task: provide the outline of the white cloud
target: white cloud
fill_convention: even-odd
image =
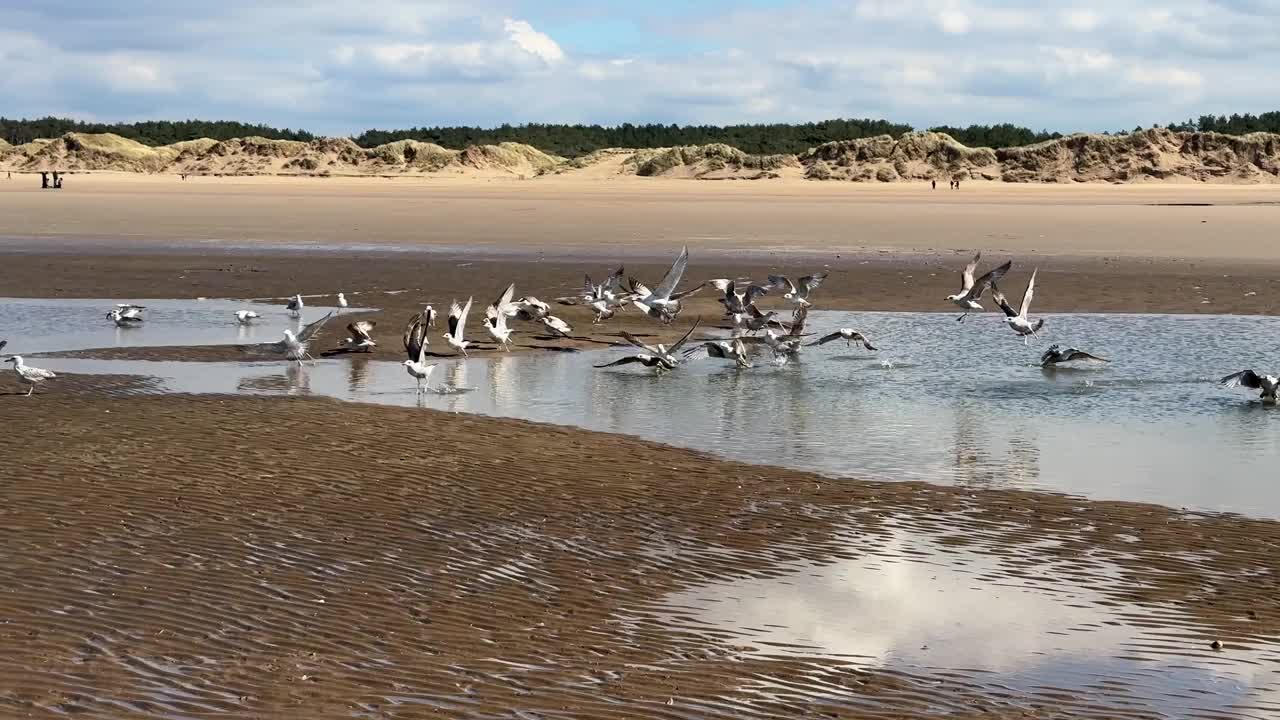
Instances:
[[[564,59],[564,53],[558,44],[546,34],[536,31],[528,22],[506,18],[503,22],[503,26],[508,36],[518,47],[550,64],[558,63]]]
[[[970,24],[969,16],[959,10],[949,9],[938,13],[938,22],[943,32],[950,34],[963,34],[968,32]]]

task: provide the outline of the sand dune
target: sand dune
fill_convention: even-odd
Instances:
[[[409,139],[363,149],[348,138],[325,138],[304,142],[251,137],[220,141],[203,138],[154,148],[111,134],[70,133],[54,140],[37,140],[17,147],[0,143],[0,170],[114,171],[211,175],[460,175],[482,177],[534,177],[547,175],[636,176],[716,180],[797,178],[867,182],[927,181],[953,179],[1059,183],[1094,182],[1179,181],[1230,183],[1271,183],[1280,181],[1280,134],[1258,133],[1242,136],[1154,129],[1123,136],[1077,135],[1019,148],[970,148],[943,133],[920,132],[825,143],[798,155],[754,155],[724,144],[648,149],[604,149],[570,160],[518,143],[471,146],[457,151]]]

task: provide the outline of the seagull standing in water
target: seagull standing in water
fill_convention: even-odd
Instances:
[[[119,304],[105,315],[112,320],[117,327],[131,327],[143,322],[141,311],[146,308],[140,305],[128,304]]]
[[[1049,367],[1064,363],[1078,361],[1101,362],[1110,362],[1108,360],[1071,347],[1063,348],[1057,344],[1052,344],[1041,356],[1040,367]]]
[[[427,363],[425,354],[429,343],[427,330],[429,325],[434,325],[434,311],[428,306],[429,315],[426,311],[412,317],[406,326],[403,336],[404,346],[408,359],[403,362],[407,373],[416,379],[418,393],[424,392],[426,388],[423,384],[429,377],[436,365]]]
[[[851,349],[854,342],[859,342],[866,350],[873,351],[878,350],[863,334],[851,328],[840,328],[839,330],[824,336],[816,341],[808,344],[809,346],[822,345],[836,340],[845,339],[847,346]]]
[[[290,317],[299,318],[302,316],[302,312],[305,306],[301,295],[296,293],[289,301],[286,307]]]
[[[962,286],[959,292],[945,298],[966,311],[956,320],[962,323],[970,312],[976,311],[980,312],[985,309],[978,302],[988,287],[1001,278],[1011,267],[1013,261],[1008,261],[1004,264],[988,272],[975,280],[974,273],[982,255],[979,251],[965,268],[962,273]]]
[[[819,287],[822,282],[828,277],[828,273],[820,272],[812,275],[802,277],[795,284],[787,276],[775,275],[768,276],[771,289],[784,291],[783,298],[796,303],[801,306],[811,306],[807,299],[811,292]]]
[[[1044,319],[1040,318],[1033,321],[1028,318],[1029,309],[1034,293],[1035,280],[1037,271],[1033,271],[1018,311],[1014,311],[994,281],[991,285],[993,298],[1006,315],[1005,321],[1014,332],[1023,338],[1025,346],[1029,335],[1039,339],[1037,332],[1044,324]]]
[[[340,309],[340,310],[348,308],[348,302],[343,292],[337,292],[337,305]]]
[[[466,320],[472,305],[473,298],[469,298],[465,306],[461,306],[456,300],[452,302],[448,320],[448,331],[442,335],[449,346],[456,351],[461,352],[464,357],[468,357],[466,349],[470,343],[463,338]]]
[[[36,385],[49,379],[56,378],[56,374],[49,370],[26,366],[21,356],[15,355],[5,361],[13,364],[15,372],[18,376],[20,383],[31,386],[25,396],[31,396],[35,389]],[[4,343],[0,343],[1,349]]]
[[[771,329],[767,329],[764,338],[765,344],[769,346],[774,354],[774,363],[779,366],[785,365],[790,359],[798,357],[802,344],[807,317],[809,304],[802,304],[794,311],[792,323],[787,335],[778,335]]]
[[[243,325],[251,324],[251,321],[260,318],[260,316],[256,311],[250,310],[238,310],[234,312],[237,322]]]
[[[349,351],[357,351],[368,352],[377,345],[370,335],[376,325],[376,321],[367,321],[363,320],[347,324],[347,329],[350,334],[342,343]]]
[[[1280,377],[1272,375],[1259,375],[1250,368],[1224,377],[1219,383],[1228,388],[1242,387],[1260,390],[1260,399],[1265,403],[1277,404],[1277,392],[1280,391]]]

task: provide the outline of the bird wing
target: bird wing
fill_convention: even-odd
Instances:
[[[624,275],[624,267],[619,265],[618,269],[611,274],[604,284],[604,289],[616,293],[620,287],[622,279]]]
[[[647,356],[637,355],[631,355],[619,359],[612,362],[600,365],[595,365],[592,367],[603,368],[639,362],[645,362],[648,358]]]
[[[704,283],[677,293],[673,293],[669,298],[673,300],[679,300],[683,298],[694,294],[701,290],[706,284]]]
[[[425,333],[425,324],[421,313],[417,313],[409,318],[402,334],[403,346],[410,361],[417,361],[419,353],[422,347],[422,340]]]
[[[8,341],[6,340],[0,340],[0,350],[2,350],[6,346]]]
[[[873,345],[866,336],[859,332],[854,331],[852,339],[859,341],[863,344],[864,348],[870,351],[878,351],[878,348]]]
[[[514,282],[507,286],[503,292],[486,310],[486,318],[491,318],[495,314],[505,314],[511,305],[514,294]]]
[[[993,287],[1008,271],[1011,267],[1013,261],[1008,261],[1000,266],[979,277],[971,289],[970,292],[971,299],[977,300],[981,297],[988,287]]]
[[[1011,318],[1017,317],[1018,313],[1009,305],[1004,294],[993,284],[991,287],[993,299],[1007,316]]]
[[[971,289],[975,283],[975,278],[974,274],[981,257],[981,252],[977,252],[971,262],[967,264],[962,272],[962,280],[961,293],[965,292]]]
[[[818,288],[828,276],[828,272],[820,272],[813,275],[801,277],[799,282],[800,288],[806,294]]]
[[[801,305],[793,313],[792,325],[788,334],[794,337],[802,335],[807,321],[808,310],[808,306]]]
[[[659,349],[645,343],[624,329],[621,333],[622,337],[627,340],[630,344],[651,354],[657,355],[662,353]]]
[[[1220,383],[1228,388],[1232,388],[1240,386],[1255,389],[1260,389],[1263,387],[1262,378],[1251,369],[1247,369],[1227,376],[1221,379]]]
[[[674,344],[669,348],[669,354],[674,355],[683,346],[693,333],[695,329],[699,326],[701,318],[699,316],[686,333]]]
[[[330,312],[323,317],[315,321],[304,326],[296,337],[299,343],[306,343],[322,329],[325,323],[333,316],[333,312]]]
[[[590,275],[584,273],[583,297],[590,298],[596,297],[597,293],[597,287],[593,282]]]
[[[1034,293],[1035,280],[1038,269],[1035,269],[1029,281],[1020,305],[1019,316],[1026,319]]]
[[[669,299],[682,278],[688,263],[688,248],[684,245],[682,251],[656,288],[654,294],[658,298],[665,300]]]
[[[465,329],[466,321],[473,303],[473,298],[469,297],[467,303],[462,307],[461,312],[458,318],[457,327],[453,334],[456,341],[462,341]]]
[[[754,285],[749,285],[744,295],[744,304],[748,306],[752,305],[758,297],[765,295],[769,292],[770,288],[766,286]]]
[[[629,278],[630,292],[641,297],[639,298],[646,298],[654,293],[644,284],[638,281],[634,278]]]
[[[822,337],[816,341],[809,343],[809,346],[820,345],[842,338],[841,332],[837,331]]]
[[[780,275],[767,275],[770,288],[782,291],[786,293],[794,293],[797,289],[788,277]]]
[[[1071,349],[1067,355],[1066,361],[1083,360],[1089,360],[1101,362],[1110,362],[1109,360],[1091,354],[1086,352],[1075,349]]]
[[[365,341],[372,341],[370,333],[377,323],[370,321],[359,321],[357,322],[349,323],[347,327],[353,338]]]
[[[299,298],[296,296],[290,298],[286,306],[286,310],[295,310],[299,309]]]

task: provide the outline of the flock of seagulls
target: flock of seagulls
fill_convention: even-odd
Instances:
[[[879,348],[860,330],[844,326],[806,342],[815,334],[807,332],[810,298],[828,276],[824,271],[792,280],[784,275],[769,275],[765,284],[753,284],[749,278],[716,278],[681,290],[690,255],[685,246],[659,282],[651,287],[618,268],[597,284],[587,274],[579,294],[555,299],[558,304],[588,306],[593,313],[592,324],[601,324],[629,308],[669,326],[683,311],[682,300],[709,286],[715,289],[732,333],[731,337],[706,339],[688,346],[702,319],[698,317],[673,344],[649,344],[624,329],[620,334],[633,352],[594,368],[608,368],[638,364],[660,375],[676,370],[682,363],[701,357],[730,361],[740,369],[753,368],[752,356],[766,353],[774,365],[784,365],[800,356],[801,349],[843,340],[849,349],[859,347],[874,353]],[[1045,325],[1045,319],[1029,316],[1038,270],[1033,270],[1016,310],[999,287],[1014,263],[1010,260],[976,276],[982,256],[979,251],[961,271],[961,290],[944,298],[964,311],[956,320],[963,323],[971,313],[986,311],[980,301],[988,291],[1005,316],[1002,321],[1027,345]],[[490,339],[503,350],[510,350],[516,322],[535,323],[553,337],[571,337],[573,326],[552,314],[550,305],[530,295],[516,299],[514,282],[486,307],[483,326]],[[436,311],[430,304],[410,318],[401,335],[406,357],[402,363],[420,393],[430,389],[428,381],[435,366],[428,362],[429,329],[436,326]],[[315,360],[309,344],[335,314],[331,312],[297,330],[285,329],[281,341],[254,346],[259,350],[299,363]],[[474,297],[463,303],[452,300],[443,337],[447,347],[466,358],[472,342],[464,336]],[[1246,369],[1221,378],[1220,385],[1258,390],[1263,401],[1275,403],[1280,392],[1280,378]],[[1040,355],[1039,365],[1046,369],[1075,362],[1106,363],[1111,361],[1081,349],[1053,344]],[[347,324],[348,336],[339,342],[342,352],[369,352],[377,346],[374,321],[358,320]],[[58,376],[48,370],[28,366],[18,354],[7,359],[30,396],[40,383]],[[136,327],[142,325],[145,306],[120,302],[105,315],[118,327]],[[796,306],[789,320],[782,320],[776,310],[761,311],[757,301],[773,292]],[[301,295],[295,293],[285,305],[289,316],[301,319],[306,306]],[[258,311],[243,309],[234,312],[235,322],[246,326],[262,318]],[[336,300],[340,312],[350,305],[341,291]],[[0,339],[0,351],[8,344]]]

